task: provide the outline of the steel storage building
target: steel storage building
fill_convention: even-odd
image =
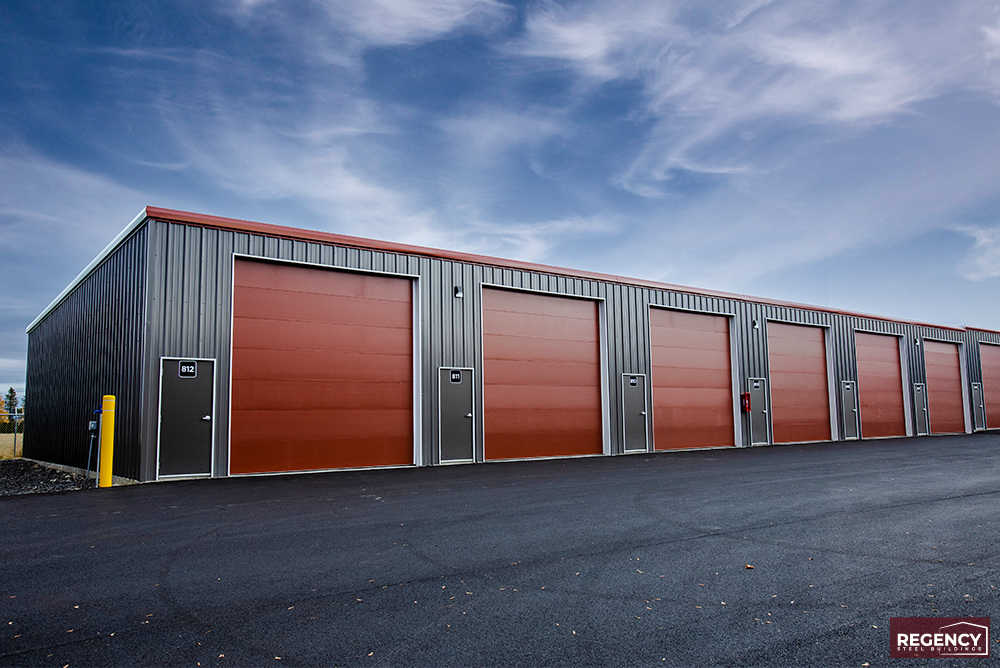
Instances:
[[[1000,428],[1000,332],[944,327],[546,266],[148,207],[28,327],[27,391],[32,398],[24,444],[25,457],[83,469],[87,461],[87,423],[104,394],[117,395],[114,475],[146,482],[172,477],[244,475],[382,466],[413,466],[932,434]]]

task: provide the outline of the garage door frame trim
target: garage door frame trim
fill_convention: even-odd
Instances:
[[[906,432],[905,436],[890,436],[878,438],[896,438],[913,437],[915,433],[913,422],[914,399],[910,390],[909,368],[906,343],[907,335],[904,333],[886,332],[854,327],[854,336],[851,345],[853,346],[855,379],[859,377],[856,341],[857,333],[896,337],[899,359],[904,418]],[[864,440],[863,429],[863,415],[862,417],[862,426],[860,440]]]
[[[478,347],[476,362],[480,369],[484,368],[485,360],[484,354],[483,289],[495,289],[556,297],[564,297],[587,301],[596,302],[598,307],[598,326],[601,380],[600,385],[602,431],[602,454],[574,455],[551,457],[532,457],[530,461],[546,459],[564,459],[568,458],[606,456],[611,455],[611,427],[609,411],[609,361],[607,347],[608,335],[606,301],[604,297],[521,287],[483,281],[477,286],[478,308],[476,312],[478,335]],[[476,399],[478,412],[476,431],[480,436],[477,440],[475,451],[475,463],[486,463],[485,454],[485,374],[480,373],[478,381],[479,391]],[[497,461],[520,461],[517,459],[505,459]]]
[[[988,346],[999,349],[1000,349],[1000,343],[996,343],[991,341],[978,340],[977,343],[979,363],[979,375],[982,389],[981,391],[985,393],[986,384],[983,376],[982,353],[982,346]],[[997,429],[997,427],[989,427],[990,424],[988,408],[985,404],[985,394],[983,395],[984,407],[984,412],[985,430],[988,431]]]
[[[773,412],[771,412],[771,393],[773,386],[770,371],[769,357],[770,353],[768,339],[767,324],[773,322],[779,324],[819,328],[823,330],[827,382],[831,441],[843,440],[840,424],[838,405],[838,392],[832,336],[830,336],[832,324],[814,323],[808,323],[772,317],[766,317],[765,322],[765,329],[763,334],[767,372],[768,390],[769,430],[773,444]]]
[[[965,429],[965,433],[969,434],[973,433],[971,416],[970,412],[971,404],[971,385],[967,365],[964,342],[960,340],[953,340],[942,338],[923,336],[921,339],[921,348],[924,341],[929,341],[956,345],[958,350],[960,378],[960,383],[962,394],[963,417]],[[924,369],[924,375],[926,381],[926,353],[923,357]],[[929,427],[930,434],[934,434],[933,427]]]
[[[731,377],[731,399],[733,412],[734,446],[718,446],[721,447],[745,447],[742,425],[743,419],[737,391],[740,387],[738,339],[736,333],[736,314],[731,312],[717,312],[672,306],[664,304],[648,303],[649,309],[655,309],[703,315],[725,317],[727,321],[730,348],[729,352]],[[649,446],[650,452],[665,452],[655,450],[655,412],[652,401],[652,324],[647,311],[646,324],[646,335],[647,357],[649,380],[647,384],[648,402],[650,409],[649,433],[651,436]]]
[[[421,320],[419,275],[301,261],[235,252],[231,254],[230,278],[230,310],[228,359],[229,373],[229,393],[228,398],[225,471],[227,476],[256,476],[291,475],[321,472],[328,470],[368,470],[378,468],[403,468],[424,465],[422,453],[422,407],[421,403],[422,389],[421,356],[422,340],[420,324]],[[231,456],[234,324],[235,318],[235,271],[237,260],[245,260],[310,268],[407,279],[411,281],[412,350],[413,378],[412,382],[413,448],[413,464],[356,468],[320,469],[316,470],[231,474]]]

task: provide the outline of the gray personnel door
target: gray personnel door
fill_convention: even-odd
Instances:
[[[914,406],[916,417],[917,435],[927,435],[929,432],[929,422],[928,405],[926,393],[926,386],[922,383],[916,383],[914,386]]]
[[[974,418],[974,430],[980,430],[985,429],[986,425],[985,416],[985,408],[981,383],[972,383],[972,398]]]
[[[749,378],[748,382],[751,406],[750,417],[751,446],[761,444],[765,445],[769,443],[768,430],[768,418],[767,399],[766,380],[762,378]]]
[[[470,368],[439,368],[439,423],[440,461],[474,461],[474,396],[473,392],[474,378],[474,370]]]
[[[859,419],[857,404],[857,384],[853,381],[842,381],[842,402],[844,417],[844,439],[858,439],[858,425]]]
[[[215,386],[214,359],[179,359],[161,358],[158,472],[158,477],[169,476],[211,476],[214,435],[214,392]]]
[[[646,376],[642,374],[623,374],[623,417],[624,447],[626,452],[647,451],[648,447],[647,430]]]

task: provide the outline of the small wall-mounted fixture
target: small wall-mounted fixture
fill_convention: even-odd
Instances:
[[[755,319],[753,320],[752,321],[752,325],[753,329],[759,329],[760,327],[759,321]]]
[[[463,298],[464,296],[463,290],[462,286],[454,286],[454,294],[455,298]]]
[[[915,346],[920,346],[920,340],[919,338],[915,338]]]

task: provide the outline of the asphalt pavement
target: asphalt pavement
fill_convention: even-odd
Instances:
[[[994,665],[1000,650],[994,637],[991,659],[889,659],[890,617],[1000,617],[1000,433],[966,435],[423,468],[168,482],[104,489],[0,498],[0,666],[829,666]]]

